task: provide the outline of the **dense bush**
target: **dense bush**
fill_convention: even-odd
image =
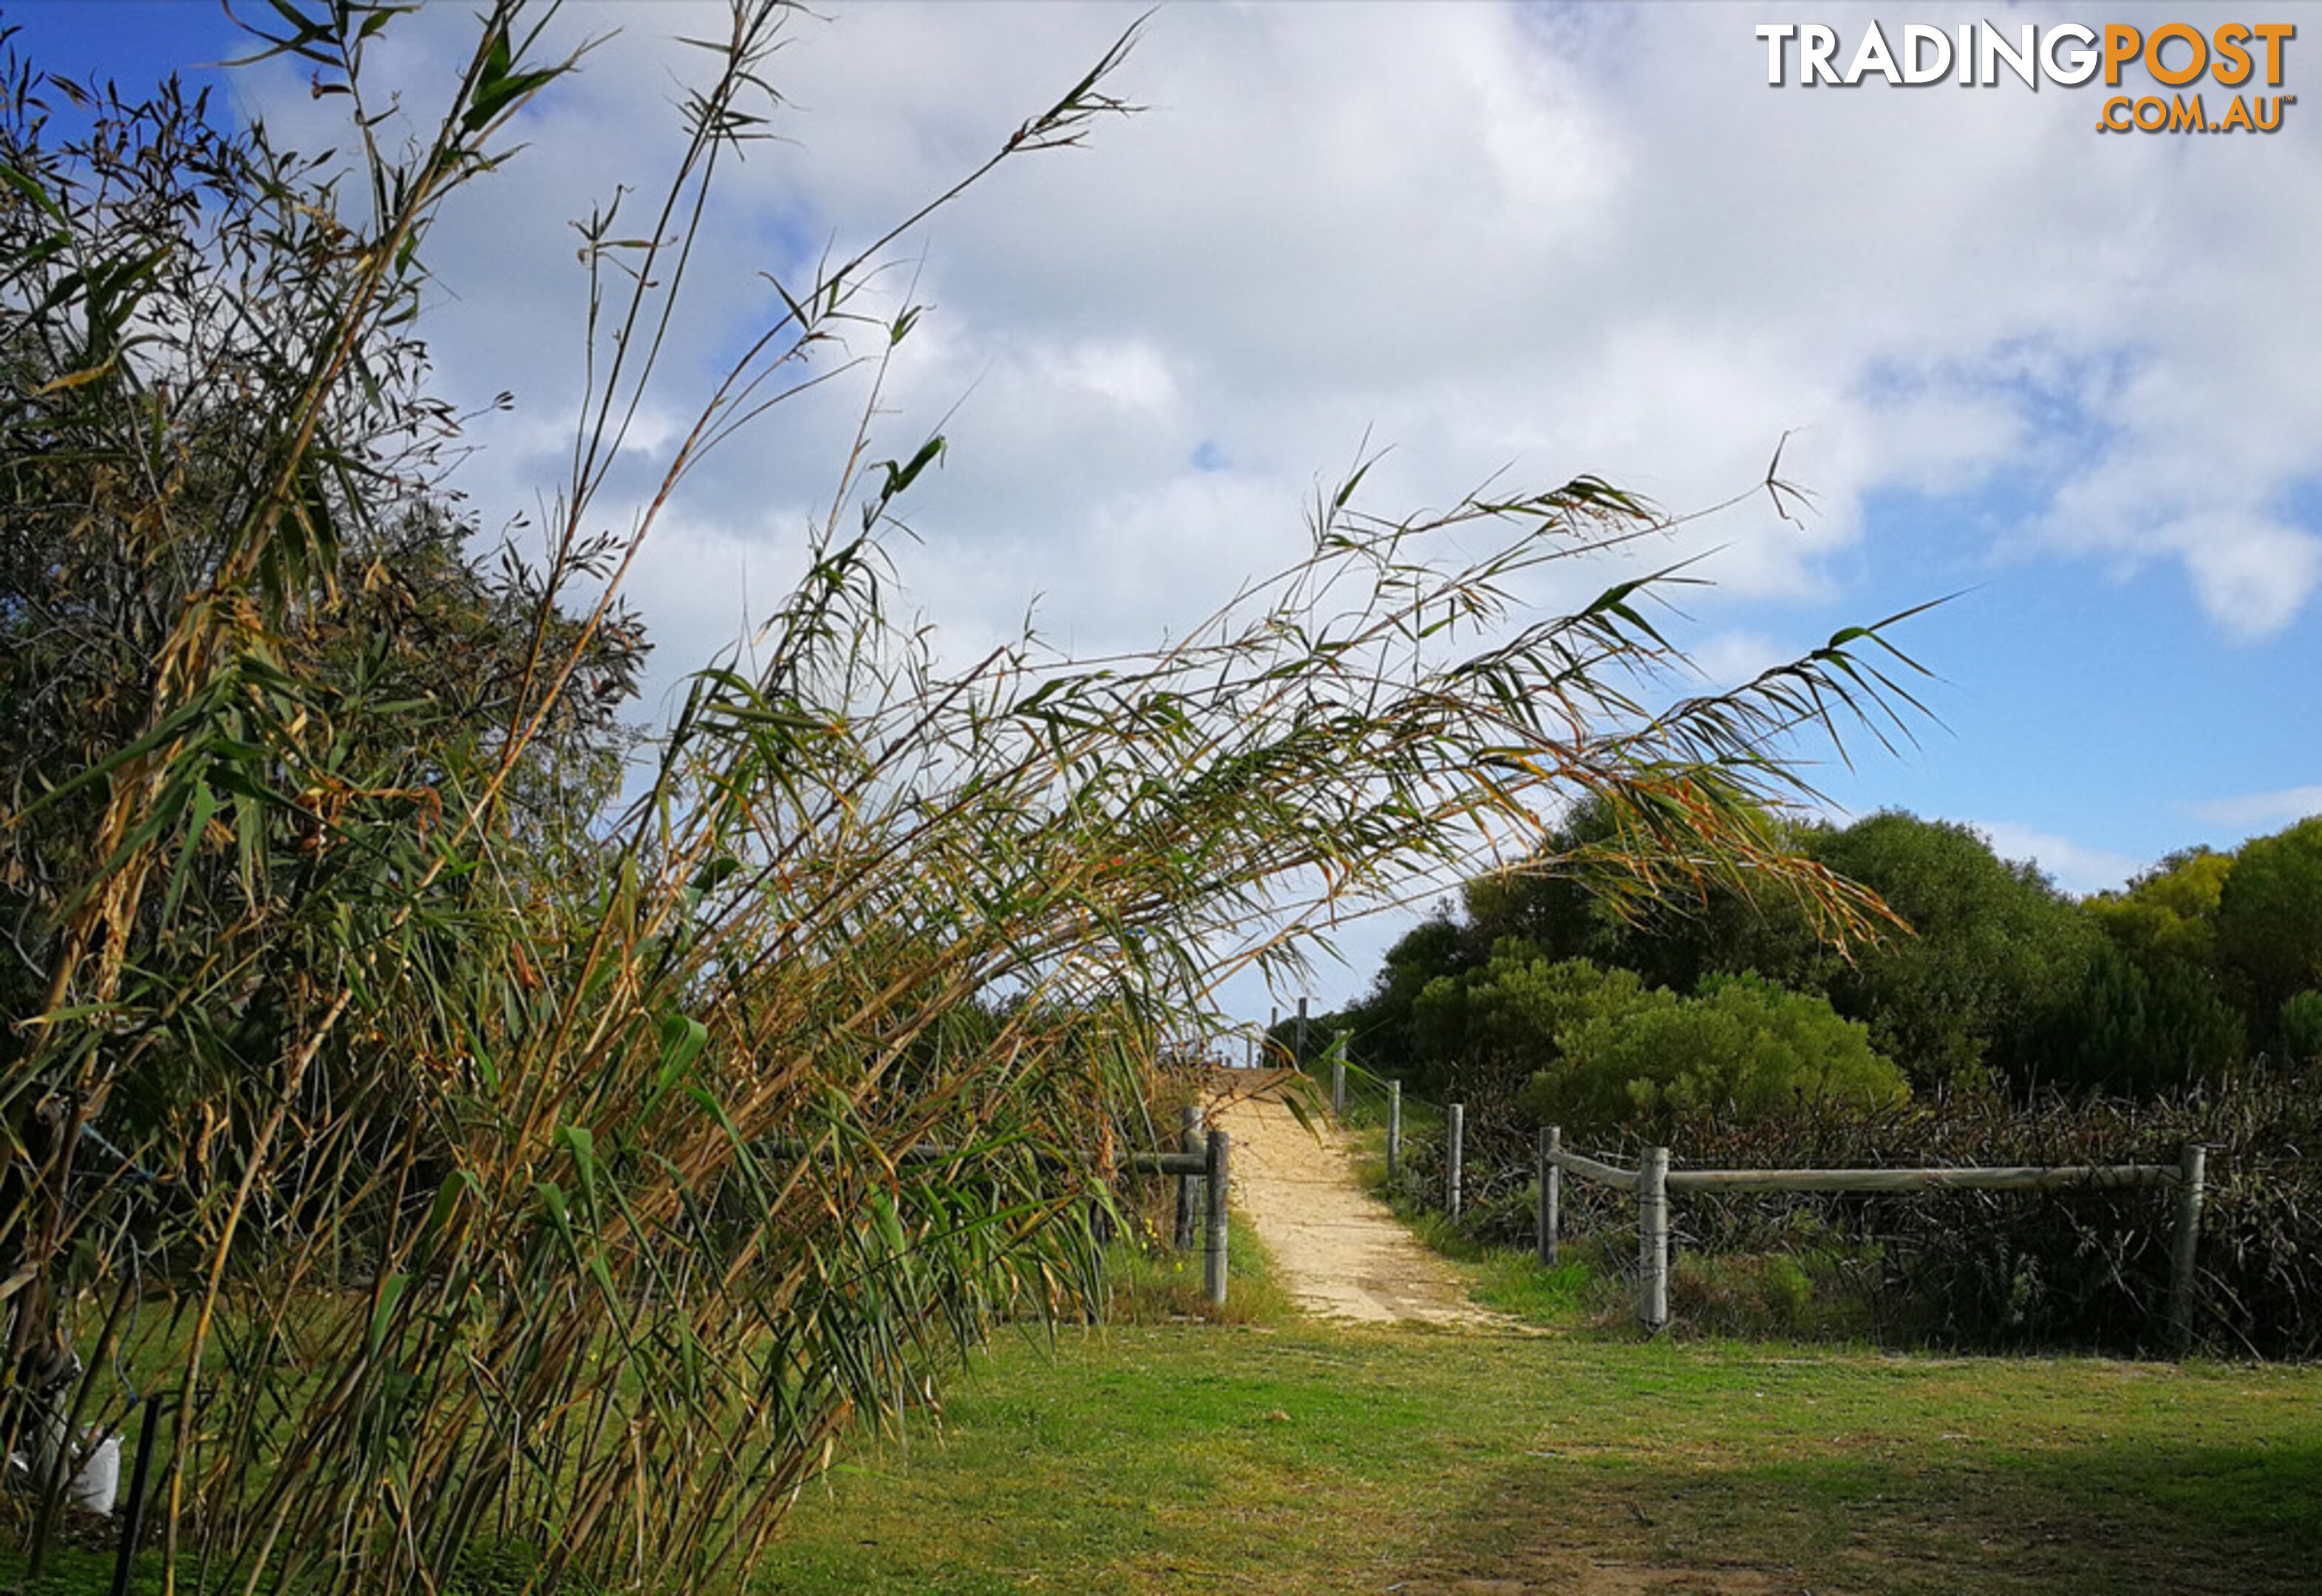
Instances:
[[[1590,1024],[1675,1000],[1669,993],[1649,988],[1631,971],[1606,968],[1578,958],[1551,961],[1527,943],[1503,941],[1486,967],[1462,979],[1438,977],[1422,991],[1413,1008],[1412,1027],[1427,1081],[1449,1085],[1473,1085],[1478,1066],[1495,1067],[1517,1080],[1560,1051],[1560,1038]]]
[[[2222,887],[2217,911],[2217,951],[2247,996],[2253,1029],[2274,1020],[2284,1003],[2299,992],[2322,986],[2322,816],[2315,816],[2276,834],[2244,844]]]
[[[2280,1013],[2279,1028],[2282,1054],[2286,1061],[2309,1063],[2322,1059],[2322,990],[2308,990],[2292,997],[2284,1003]]]
[[[2322,1132],[2322,1105],[2291,1075],[2263,1072],[2143,1103],[2050,1096],[2021,1108],[1982,1097],[1848,1126],[1735,1126],[1706,1117],[1686,1127],[1678,1151],[1693,1166],[1742,1167],[2174,1163],[2188,1142],[2209,1147],[2195,1334],[2221,1351],[2306,1357],[2322,1351],[2322,1269],[2317,1269],[2322,1175],[2307,1155]],[[1687,1198],[1678,1225],[1701,1245],[1745,1249],[1794,1245],[1803,1227],[1877,1248],[1879,1265],[1868,1295],[1883,1334],[1898,1339],[1972,1346],[2065,1345],[2153,1351],[2167,1345],[2165,1317],[2176,1189],[1937,1193],[1911,1197],[1788,1198],[1777,1202]]]
[[[1682,1117],[1712,1116],[1732,1121],[1791,1116],[1842,1117],[1896,1107],[1909,1098],[1908,1085],[1893,1063],[1872,1051],[1863,1025],[1839,1017],[1824,1000],[1785,990],[1759,977],[1723,977],[1712,980],[1698,997],[1679,1000],[1664,992],[1642,994],[1624,1011],[1608,1006],[1557,1034],[1563,1058],[1533,1076],[1521,1104],[1538,1119],[1588,1133],[1661,1129]]]
[[[2240,1016],[2219,997],[2208,970],[2168,957],[2143,967],[2110,942],[2098,945],[2077,991],[2058,1008],[2028,1043],[2016,1060],[2016,1082],[2022,1090],[2088,1090],[2114,1095],[2146,1096],[2229,1072],[2244,1056],[2244,1030]]]
[[[1671,1113],[1694,1108],[1751,1115],[1811,1106],[1850,1110],[1888,1107],[1909,1095],[1900,1071],[1872,1050],[1863,1026],[1840,1017],[1819,998],[1790,992],[1756,976],[1712,977],[1692,999],[1647,985],[1635,972],[1580,959],[1550,960],[1522,941],[1506,940],[1486,966],[1461,978],[1438,977],[1419,992],[1409,1020],[1426,1089],[1486,1109],[1512,1095],[1531,1117],[1586,1134],[1665,1122]]]

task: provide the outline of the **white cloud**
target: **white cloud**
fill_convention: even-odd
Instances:
[[[2253,834],[2283,827],[2322,812],[2322,784],[2237,796],[2190,805],[2186,807],[2194,817],[2220,825],[2247,828]]]
[[[2004,821],[1975,821],[1968,823],[1985,835],[1998,856],[2016,862],[2034,862],[2063,889],[2081,895],[2121,887],[2147,862],[2116,852],[2086,845],[2066,836]]]
[[[2238,639],[2263,638],[2277,633],[2298,614],[2322,579],[2322,538],[2281,525],[2264,517],[2229,512],[2189,515],[2166,529],[2171,542],[2181,551],[2205,609],[2226,632]]]
[[[933,306],[887,379],[896,433],[947,424],[955,445],[914,524],[946,551],[1045,549],[1038,583],[1059,606],[1101,604],[1120,584],[1107,538],[1124,504],[1184,506],[1220,459],[1243,476],[1237,512],[1279,524],[1366,433],[1398,450],[1378,489],[1439,503],[1509,464],[1526,483],[1593,470],[1687,509],[1749,487],[1787,428],[1787,472],[1819,491],[1821,510],[1801,531],[1752,504],[1682,536],[1670,555],[1722,546],[1709,570],[1736,599],[1829,593],[1832,555],[1860,540],[1867,494],[2053,487],[2031,528],[2052,549],[2115,563],[2176,559],[2222,632],[2253,638],[2286,626],[2322,579],[2322,544],[2281,514],[2289,491],[2321,469],[2322,398],[2298,352],[2322,344],[2322,301],[2303,288],[2321,209],[2310,140],[2100,138],[2080,92],[1769,89],[1751,8],[1312,7],[1191,7],[1154,16],[1117,84],[1146,114],[1094,130],[1087,149],[1014,162],[917,236],[910,269],[881,287]],[[789,96],[769,143],[733,167],[697,265],[699,301],[672,342],[675,368],[697,373],[774,301],[759,271],[795,275],[829,242],[843,253],[978,162],[1099,53],[1130,16],[1111,7],[879,5],[797,24],[768,70]],[[583,287],[564,221],[626,182],[636,217],[674,135],[673,83],[695,64],[670,39],[709,25],[720,8],[599,5],[574,25],[623,32],[545,99],[509,172],[453,209],[432,242],[446,296],[429,319],[448,382],[479,395],[516,388],[527,443],[570,420]],[[749,538],[752,506],[827,492],[848,417],[783,418],[696,483],[717,520]],[[1169,555],[1136,546],[1142,617],[1201,614],[1231,579],[1207,534]],[[447,8],[398,25],[397,69],[423,85],[465,30]],[[535,445],[498,467],[513,498],[558,454]],[[283,78],[269,114],[316,124],[303,84]],[[1025,597],[989,592],[994,609],[958,623],[989,631]],[[1972,7],[1935,5],[1907,21],[1979,21]]]

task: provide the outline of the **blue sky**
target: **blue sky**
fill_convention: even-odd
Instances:
[[[1785,471],[1819,496],[1803,529],[1749,503],[1678,535],[1657,558],[1702,553],[1719,587],[1688,599],[1681,636],[1714,679],[1730,679],[1813,646],[1839,626],[1956,594],[1899,636],[1935,672],[1917,745],[1888,756],[1865,737],[1816,779],[1842,813],[1895,807],[1974,824],[2076,891],[2107,888],[2175,847],[2231,844],[2322,807],[2322,36],[2288,45],[2282,130],[2265,137],[2098,134],[2101,87],[1769,87],[1760,23],[1826,23],[1850,55],[1869,23],[1977,22],[1978,8],[1775,5],[1184,7],[1156,13],[1120,81],[1148,110],[1070,152],[1008,170],[912,242],[908,271],[931,317],[885,395],[898,429],[946,425],[952,454],[916,504],[901,572],[961,657],[1008,633],[1037,591],[1049,633],[1082,649],[1132,644],[1202,616],[1238,579],[1295,553],[1301,504],[1369,437],[1394,450],[1373,486],[1382,506],[1439,502],[1501,469],[1538,483],[1591,470],[1686,509],[1748,488],[1786,432]],[[860,237],[937,189],[1073,79],[1138,12],[1113,5],[832,6],[775,59],[787,138],[737,173],[694,333],[702,357],[729,343],[754,300],[754,267]],[[428,314],[443,384],[466,403],[517,391],[463,483],[488,519],[518,513],[554,475],[576,300],[567,219],[664,150],[685,7],[597,3],[571,8],[569,27],[617,34],[536,123],[507,186],[447,215],[434,242],[443,292]],[[658,692],[763,609],[783,580],[846,417],[809,418],[720,466],[639,570],[635,589],[660,638]],[[225,53],[232,33],[206,4],[7,5],[37,65],[134,83]],[[279,67],[235,75],[230,104],[306,146],[330,141],[332,110]],[[462,42],[468,7],[431,5],[382,60],[417,99]],[[1348,968],[1321,971],[1314,996],[1329,1006],[1364,985],[1394,920],[1346,936]],[[2112,20],[2095,7],[2010,6],[2006,26]],[[2132,8],[2134,22],[2265,20],[2191,5]],[[1539,598],[1568,602],[1626,571],[1609,564]]]

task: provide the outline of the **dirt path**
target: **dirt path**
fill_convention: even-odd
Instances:
[[[1465,1327],[1510,1328],[1513,1321],[1467,1301],[1463,1281],[1436,1254],[1415,1239],[1383,1203],[1358,1186],[1342,1142],[1326,1127],[1321,1141],[1276,1099],[1261,1096],[1213,1102],[1211,1122],[1230,1134],[1233,1199],[1273,1254],[1289,1290],[1299,1304],[1320,1316],[1373,1322],[1416,1322]]]

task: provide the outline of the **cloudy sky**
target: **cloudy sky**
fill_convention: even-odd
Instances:
[[[956,658],[1014,630],[1030,602],[1053,641],[1088,651],[1152,641],[1298,553],[1303,506],[1370,442],[1393,450],[1366,494],[1380,511],[1447,501],[1490,477],[1540,487],[1590,470],[1685,510],[1748,489],[1787,433],[1783,471],[1816,496],[1803,527],[1751,501],[1683,532],[1651,559],[1710,552],[1678,634],[1711,676],[1729,681],[1814,645],[1839,627],[1956,593],[1900,637],[1937,674],[1919,746],[1816,771],[1837,813],[1895,807],[1973,824],[2075,891],[2102,889],[2187,844],[2232,844],[2322,806],[2322,36],[2281,45],[2283,107],[2274,133],[2099,132],[2107,96],[2155,92],[2138,66],[2116,87],[2051,82],[1800,87],[1794,44],[1775,87],[1760,24],[1827,25],[1843,71],[1870,30],[1994,22],[2011,47],[2025,25],[2299,21],[2299,8],[1805,5],[1174,5],[1153,13],[1112,86],[1144,112],[1099,127],[1083,148],[1013,162],[909,240],[886,285],[930,308],[886,382],[882,436],[900,451],[940,427],[946,463],[912,498],[901,575]],[[761,269],[793,278],[827,250],[846,254],[968,169],[1075,80],[1140,14],[1109,5],[831,4],[795,21],[767,73],[786,101],[711,215],[679,367],[705,370],[770,304]],[[461,480],[489,524],[523,513],[563,474],[585,292],[567,223],[624,186],[651,193],[673,146],[675,104],[699,56],[672,40],[720,30],[722,5],[571,5],[557,31],[607,39],[526,121],[524,154],[453,207],[431,242],[439,286],[426,324],[445,391],[471,406],[513,391]],[[727,451],[656,535],[634,584],[658,640],[656,694],[767,609],[790,578],[861,397],[836,391]],[[209,5],[7,5],[37,65],[133,83],[240,52]],[[377,65],[418,109],[468,47],[471,7],[440,4],[389,31]],[[224,78],[228,104],[307,148],[340,136],[297,73],[266,68]],[[1364,933],[1315,989],[1327,1006],[1364,985],[1383,933]],[[2219,121],[2236,91],[2208,80],[2188,87]],[[1549,602],[1628,573],[1606,564]],[[647,412],[646,449],[680,417]]]

